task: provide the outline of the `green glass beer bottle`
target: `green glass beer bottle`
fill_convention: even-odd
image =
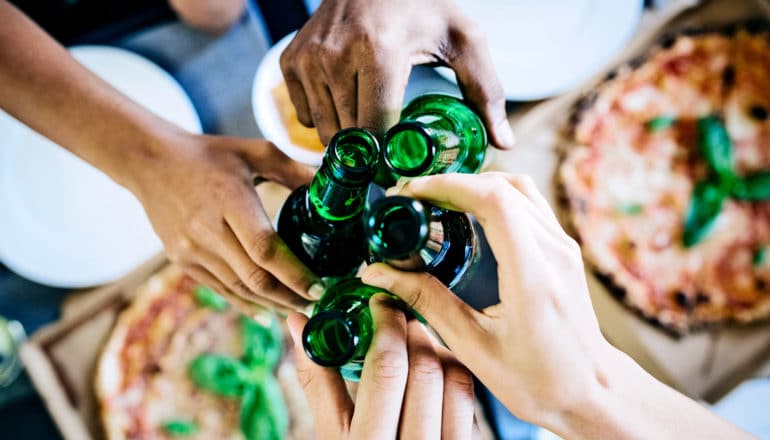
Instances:
[[[409,177],[452,172],[471,173],[478,172],[483,163],[487,147],[487,135],[482,119],[461,100],[451,96],[438,94],[427,94],[419,97],[410,102],[402,111],[400,121],[385,134],[383,153],[384,163],[397,175]]]
[[[404,271],[427,271],[451,288],[455,286],[477,259],[477,240],[470,217],[464,213],[441,209],[408,197],[392,196],[376,200],[367,210],[364,216],[364,231],[368,244],[369,251],[368,262],[384,262]]]
[[[289,197],[280,210],[276,223],[278,234],[292,251],[317,275],[323,277],[338,277],[354,273],[366,258],[366,247],[362,224],[363,211],[367,200],[368,188],[373,179],[379,159],[379,145],[374,135],[365,130],[352,128],[339,131],[329,143],[320,168],[309,185],[298,188]]]
[[[337,367],[346,380],[359,381],[365,355],[371,342],[373,331],[372,319],[368,304],[371,296],[384,290],[363,284],[360,279],[351,277],[339,280],[335,283],[328,286],[315,308],[313,314],[303,330],[302,340],[304,349],[310,359],[320,365],[327,367]]]
[[[392,196],[374,201],[364,214],[364,231],[369,247],[368,263],[383,262],[404,271],[426,271],[450,288],[457,296],[477,310],[499,303],[497,263],[483,231],[469,214],[441,209],[408,197]]]

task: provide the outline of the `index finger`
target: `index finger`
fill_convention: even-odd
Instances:
[[[244,197],[239,198],[236,206],[226,213],[225,219],[245,251],[256,264],[269,272],[283,284],[303,298],[313,299],[308,292],[311,286],[318,281],[318,277],[307,268],[289,248],[273,229],[256,193],[248,193]]]
[[[400,189],[399,194],[427,201],[441,207],[453,210],[468,212],[474,215],[483,228],[491,248],[497,258],[516,265],[523,258],[528,258],[537,247],[536,241],[533,235],[533,220],[529,211],[531,207],[527,206],[530,202],[506,180],[498,174],[467,174],[451,173],[415,178]]]
[[[356,407],[351,425],[350,438],[357,439],[379,439],[388,440],[397,438],[401,409],[404,396],[408,372],[407,335],[406,318],[401,310],[392,305],[392,299],[385,295],[379,294],[372,297],[370,301],[370,309],[375,330],[372,342],[366,356],[357,395]]]
[[[459,85],[465,99],[480,113],[489,132],[490,138],[493,144],[502,149],[512,148],[515,141],[513,132],[508,121],[505,106],[505,98],[502,87],[499,81],[486,44],[484,35],[480,27],[462,18],[450,30],[450,39],[452,48],[451,55],[447,61],[450,67],[455,71]]]
[[[307,355],[302,348],[302,332],[307,320],[302,314],[296,313],[289,316],[287,320],[294,345],[298,379],[302,387],[314,416],[317,437],[321,439],[343,438],[345,429],[349,424],[354,410],[352,401],[347,391],[344,380],[335,369],[323,367],[314,363]]]

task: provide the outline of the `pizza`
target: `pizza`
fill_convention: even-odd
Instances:
[[[284,337],[277,319],[267,312],[256,320],[244,316],[229,307],[225,300],[204,286],[200,286],[172,265],[155,275],[139,288],[132,304],[123,311],[105,345],[97,366],[95,390],[100,406],[103,427],[108,439],[155,439],[178,438],[205,439],[247,439],[308,438],[312,436],[312,421],[292,364],[284,349],[289,342]]]
[[[677,334],[733,322],[746,323],[770,317],[770,241],[770,34],[762,29],[685,33],[665,40],[641,60],[622,67],[608,76],[591,94],[578,103],[570,125],[557,177],[569,226],[580,243],[588,265],[622,301],[648,319]]]

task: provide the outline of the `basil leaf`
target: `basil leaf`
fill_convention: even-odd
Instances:
[[[167,421],[162,424],[162,428],[168,435],[173,436],[187,436],[195,434],[199,432],[199,427],[194,421],[190,420],[183,420],[171,420]]]
[[[730,181],[735,178],[733,167],[734,161],[732,144],[726,129],[720,120],[715,115],[698,119],[698,134],[700,150],[707,162],[716,173],[723,180]]]
[[[284,402],[280,387],[274,377],[268,375],[261,384],[248,387],[245,391],[241,400],[240,426],[245,438],[249,440],[279,440],[285,438],[288,431],[289,421],[288,411]]]
[[[246,316],[241,317],[242,336],[244,349],[243,360],[244,364],[249,367],[261,366],[270,370],[273,369],[280,359],[282,353],[283,337],[279,322],[275,315],[271,314],[269,326],[264,326],[252,319]]]
[[[670,127],[676,122],[676,118],[674,116],[670,116],[662,115],[647,121],[646,126],[647,130],[653,132],[660,131]]]
[[[214,393],[229,397],[237,397],[242,393],[246,385],[252,380],[250,370],[237,360],[226,356],[207,354],[203,354],[194,359],[188,367],[188,373],[195,384],[201,388]]]
[[[752,262],[754,266],[759,266],[763,264],[766,258],[767,250],[767,246],[763,246],[758,249],[755,252],[752,259]]]
[[[749,200],[753,201],[770,199],[770,172],[766,171],[763,171],[735,181],[732,187],[731,193],[733,197],[743,200]]]
[[[229,303],[225,299],[210,288],[204,285],[197,285],[194,289],[195,300],[202,306],[207,307],[216,311],[224,311],[229,307]]]
[[[690,247],[698,243],[710,233],[714,223],[720,212],[725,198],[725,193],[717,183],[710,181],[705,181],[697,184],[694,189],[691,201],[686,214],[683,237],[683,243],[685,247]]]
[[[643,210],[643,206],[640,204],[623,204],[616,208],[617,212],[627,215],[636,215],[640,214]]]

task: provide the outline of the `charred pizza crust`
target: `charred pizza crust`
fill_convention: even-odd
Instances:
[[[723,118],[734,145],[738,173],[770,169],[770,38],[765,24],[754,23],[747,27],[685,32],[677,36],[668,36],[652,51],[611,73],[595,91],[577,103],[568,130],[557,180],[561,208],[573,235],[580,241],[586,261],[601,281],[629,307],[675,334],[732,322],[748,323],[770,317],[770,261],[756,261],[756,255],[770,244],[770,202],[747,202],[727,201],[710,237],[689,250],[681,245],[682,226],[693,186],[708,171],[697,147],[695,124],[698,117],[717,114]],[[661,116],[672,116],[677,122],[661,130],[651,130],[648,122]]]

